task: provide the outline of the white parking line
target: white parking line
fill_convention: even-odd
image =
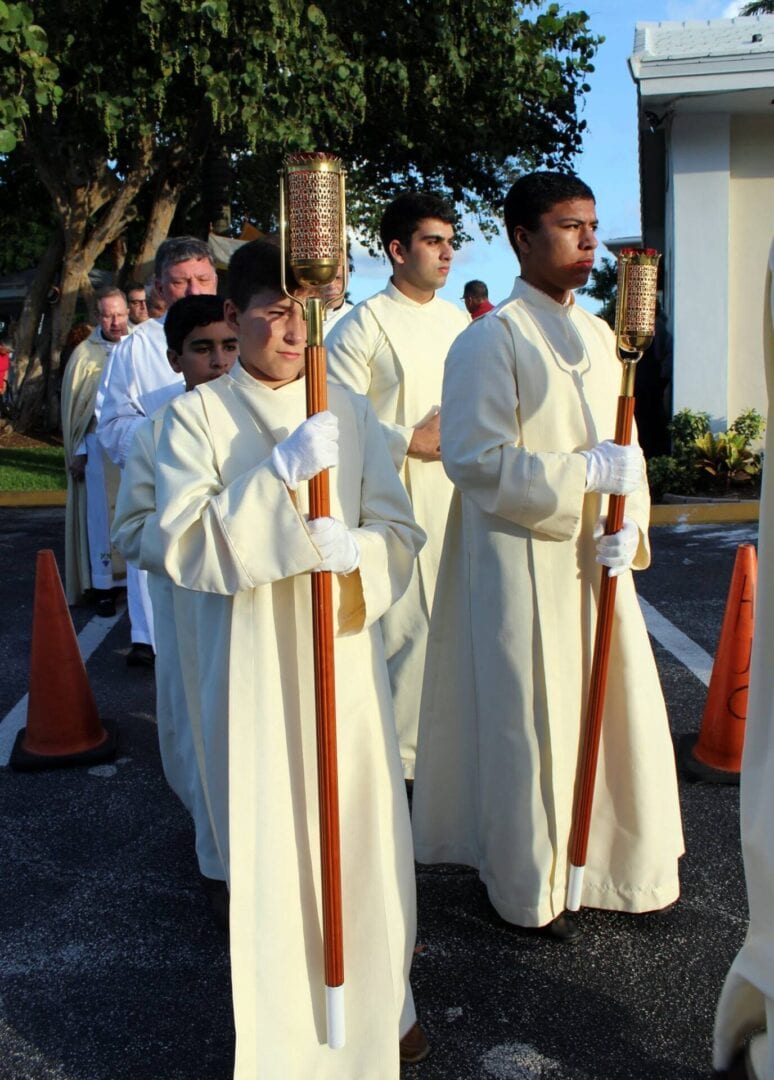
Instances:
[[[27,708],[29,695],[25,694],[0,722],[0,767],[7,766],[17,734],[26,725]],[[113,617],[105,618],[95,616],[86,624],[77,638],[82,657],[85,663],[119,620],[124,610],[122,606]]]
[[[713,663],[713,658],[640,596],[639,602],[649,633],[668,651],[695,675],[705,686],[709,686]]]

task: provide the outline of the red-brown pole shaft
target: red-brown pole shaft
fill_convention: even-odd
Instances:
[[[589,692],[583,732],[573,820],[570,861],[573,866],[585,867],[587,851],[608,670],[617,581],[617,577],[610,577],[608,568],[603,566]],[[635,397],[621,395],[618,400],[615,442],[627,446],[631,440]],[[610,535],[619,531],[623,526],[625,496],[611,495],[609,499],[605,533]]]
[[[333,617],[331,572],[311,573],[316,716],[319,813],[320,826],[325,986],[338,987],[344,982],[340,839],[338,792]],[[305,349],[307,401],[307,416],[327,409],[326,350],[323,345],[310,345]],[[310,518],[328,516],[330,512],[329,473],[325,470],[309,481]]]

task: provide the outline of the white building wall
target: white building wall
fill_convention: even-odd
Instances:
[[[730,421],[751,406],[766,416],[767,404],[763,351],[762,320],[768,304],[765,286],[769,252],[774,234],[774,118],[759,116],[731,117],[731,151],[729,293],[730,303],[728,414]]]
[[[684,407],[708,412],[716,429],[725,426],[728,407],[729,302],[728,291],[730,154],[730,117],[726,114],[674,115],[670,141],[670,220],[673,248],[671,316],[674,345],[673,407],[675,412]]]

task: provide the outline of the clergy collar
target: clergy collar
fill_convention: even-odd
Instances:
[[[523,299],[534,306],[553,314],[569,314],[575,305],[575,296],[571,291],[568,298],[564,304],[556,301],[543,291],[527,282],[522,277],[516,277],[513,290],[510,299]]]
[[[398,289],[390,278],[384,291],[392,299],[407,306],[420,309],[426,309],[430,307],[437,298],[437,292],[435,292],[432,299],[424,303],[420,303],[412,299]]]

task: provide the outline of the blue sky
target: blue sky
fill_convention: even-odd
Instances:
[[[594,73],[589,79],[591,90],[582,106],[581,115],[587,122],[583,152],[575,159],[574,168],[595,192],[600,223],[599,238],[636,235],[640,232],[636,91],[627,63],[633,45],[635,24],[641,22],[705,20],[732,17],[740,11],[743,0],[581,0],[562,4],[566,10],[587,10],[592,30],[606,39],[597,54]],[[504,236],[487,243],[481,236],[464,246],[456,255],[443,296],[460,305],[464,282],[477,277],[487,282],[491,299],[496,303],[510,293],[517,265]],[[350,281],[350,296],[356,303],[382,288],[388,276],[388,264],[354,248],[355,269]],[[580,299],[593,310],[596,302]],[[600,244],[598,258],[606,253]]]

